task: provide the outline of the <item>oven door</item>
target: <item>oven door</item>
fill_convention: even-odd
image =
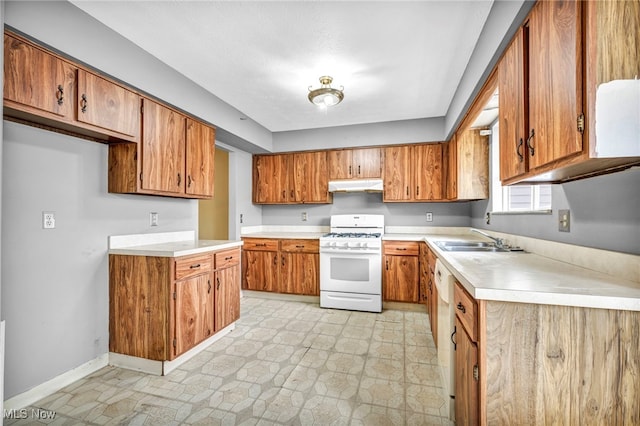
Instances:
[[[320,251],[320,290],[325,291],[366,294],[381,295],[382,291],[381,280],[381,271],[382,259],[381,252],[376,253],[348,252],[326,252]]]

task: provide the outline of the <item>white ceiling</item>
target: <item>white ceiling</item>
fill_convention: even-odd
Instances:
[[[72,3],[273,132],[444,116],[453,97],[494,0],[450,1],[204,1],[165,0],[161,1],[101,1],[71,0]],[[307,100],[308,86],[318,87],[322,74],[334,77],[333,86],[344,86],[345,99],[340,105],[322,110]]]

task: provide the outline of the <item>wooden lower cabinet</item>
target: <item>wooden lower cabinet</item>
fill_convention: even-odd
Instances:
[[[240,288],[240,248],[235,248],[222,251],[175,258],[127,255],[109,255],[109,352],[160,361],[172,360],[192,348],[239,318]],[[219,254],[231,259],[218,262]]]
[[[244,289],[303,295],[319,295],[319,240],[305,239],[276,239],[244,238],[243,255],[242,280]]]
[[[456,423],[488,425],[497,424],[518,424],[633,425],[640,424],[640,388],[636,378],[640,376],[640,312],[538,304],[475,300],[457,283],[453,303],[463,303],[464,311],[457,309],[456,324]],[[478,328],[468,329],[471,322]],[[474,371],[474,364],[478,366],[477,375]],[[460,296],[466,294],[466,302]]]
[[[419,302],[419,243],[410,241],[383,241],[383,300],[415,303]]]
[[[241,269],[239,248],[218,252],[214,254],[216,269],[214,273],[215,294],[214,303],[215,327],[215,332],[219,331],[236,321],[240,316],[240,277]]]

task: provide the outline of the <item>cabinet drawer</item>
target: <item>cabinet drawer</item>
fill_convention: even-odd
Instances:
[[[244,250],[261,251],[278,251],[278,240],[269,239],[251,238],[243,238],[244,243],[243,248]]]
[[[419,242],[405,241],[383,241],[384,255],[396,255],[419,256]]]
[[[281,251],[286,252],[316,253],[320,252],[319,251],[319,240],[301,239],[297,239],[293,240],[281,240]]]
[[[217,252],[214,253],[215,264],[215,268],[218,269],[224,268],[232,266],[239,264],[240,260],[240,248],[234,248]]]
[[[477,342],[477,303],[462,287],[460,283],[456,282],[454,293],[454,304],[456,307],[456,314],[462,324],[473,342]]]
[[[177,258],[175,260],[175,279],[179,280],[204,273],[210,272],[213,268],[212,256],[210,253],[205,255],[199,255]]]

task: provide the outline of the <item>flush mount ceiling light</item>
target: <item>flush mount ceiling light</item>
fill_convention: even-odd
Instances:
[[[331,88],[332,77],[328,76],[323,76],[319,78],[321,84],[321,88],[313,89],[309,85],[309,92],[308,97],[309,101],[318,106],[331,106],[336,105],[342,101],[344,97],[343,91],[344,89],[341,85],[340,89]]]

